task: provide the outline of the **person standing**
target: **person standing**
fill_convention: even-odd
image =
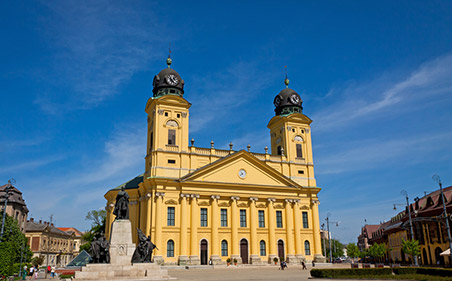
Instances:
[[[307,269],[306,265],[304,261],[301,262],[302,266],[302,270],[306,270],[304,269],[308,270]]]
[[[30,280],[33,278],[34,269],[33,265],[32,268],[31,266],[29,272]]]
[[[55,266],[52,266],[51,269],[51,274],[52,280],[55,276]]]
[[[38,267],[35,267],[33,274],[33,280],[37,280],[38,278],[38,274],[39,270]]]

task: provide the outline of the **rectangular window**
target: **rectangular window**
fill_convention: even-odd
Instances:
[[[240,211],[240,227],[245,227],[247,226],[246,221],[246,210],[242,209]]]
[[[201,227],[207,227],[207,208],[201,208]]]
[[[168,159],[168,164],[175,164],[176,162],[176,160],[172,159]]]
[[[302,212],[303,226],[303,228],[309,228],[308,219],[308,213],[306,212]]]
[[[153,132],[151,132],[150,137],[150,148],[149,152],[152,152],[153,148]]]
[[[170,129],[168,131],[168,145],[175,145],[176,143],[176,130]]]
[[[276,220],[277,226],[278,228],[282,228],[283,227],[282,218],[282,211],[276,211]]]
[[[282,151],[281,146],[278,146],[277,149],[277,155],[282,155]]]
[[[221,209],[221,227],[226,227],[228,226],[227,219],[227,209]]]
[[[260,228],[264,228],[265,226],[265,219],[264,212],[263,210],[259,210],[258,212],[259,226]]]
[[[175,224],[175,207],[168,207],[167,210],[167,226],[174,226]]]
[[[301,158],[303,157],[302,152],[302,145],[300,144],[296,144],[296,150],[297,158]]]

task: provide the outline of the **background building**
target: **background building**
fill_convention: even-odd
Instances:
[[[287,86],[274,99],[275,115],[268,124],[270,132],[271,150],[263,154],[251,152],[250,146],[245,150],[235,151],[231,142],[229,151],[216,149],[212,140],[210,148],[195,147],[193,139],[189,142],[189,109],[191,105],[184,97],[184,82],[178,73],[169,67],[172,61],[168,58],[168,67],[155,76],[153,83],[153,96],[148,100],[145,110],[148,115],[148,140],[145,161],[145,173],[106,193],[107,205],[107,236],[114,218],[113,211],[116,195],[121,186],[125,186],[130,197],[130,217],[136,243],[136,228],[140,227],[146,235],[150,236],[159,249],[155,251],[154,262],[172,264],[206,264],[211,260],[213,264],[222,263],[229,257],[237,259],[239,263],[257,264],[270,261],[275,257],[285,258],[289,262],[298,262],[302,259],[322,261],[318,207],[319,201],[317,195],[320,190],[315,182],[311,138],[310,119],[302,113],[302,100],[294,90],[288,88],[288,78],[285,82]]]
[[[420,265],[449,265],[450,261],[448,256],[441,256],[440,254],[449,248],[448,236],[445,225],[445,220],[448,219],[451,226],[451,220],[450,215],[452,211],[452,186],[443,189],[446,206],[447,216],[443,217],[443,205],[439,189],[420,198],[416,197],[409,206],[412,218],[414,239],[419,241],[421,254],[418,260]],[[411,235],[410,230],[408,206],[404,211],[400,212],[389,221],[379,225],[369,238],[369,244],[378,243],[385,243],[388,249],[392,249],[386,255],[389,262],[408,264],[412,264],[412,257],[404,253],[402,249],[402,240],[410,239]]]
[[[28,213],[29,211],[23,198],[22,192],[19,191],[16,187],[12,186],[9,191],[9,195],[6,209],[6,213],[13,218],[17,220],[20,228],[23,233],[25,233],[25,223],[27,220]],[[0,206],[3,211],[5,200],[5,190],[9,183],[4,185],[0,186]]]
[[[72,231],[63,231],[55,227],[52,223],[39,221],[40,222],[35,222],[33,218],[32,218],[26,222],[26,235],[30,248],[33,253],[33,257],[38,256],[44,256],[44,266],[49,265],[59,267],[63,267],[74,258],[79,249],[76,249],[76,234]]]

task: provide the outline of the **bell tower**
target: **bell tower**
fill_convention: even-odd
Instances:
[[[180,160],[170,155],[188,150],[189,109],[191,105],[188,101],[183,98],[184,90],[184,82],[181,77],[175,70],[171,68],[172,61],[170,56],[168,56],[167,63],[167,67],[154,77],[153,82],[153,96],[148,100],[145,111],[148,115],[148,135],[145,172],[149,176],[155,176],[160,174],[155,167],[159,167],[176,168],[180,167]]]
[[[288,87],[289,81],[286,75],[285,82],[286,88],[281,91],[274,99],[275,111],[275,115],[270,121],[267,126],[270,130],[271,142],[271,154],[281,156],[282,160],[288,162],[290,167],[289,171],[285,171],[284,174],[304,186],[316,186],[314,175],[310,124],[313,121],[303,113],[302,100],[299,94]]]

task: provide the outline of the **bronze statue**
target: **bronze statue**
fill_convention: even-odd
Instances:
[[[91,244],[92,263],[108,263],[110,262],[109,249],[109,242],[104,238],[106,237],[102,236],[99,238],[94,237],[93,241]]]
[[[139,240],[139,242],[136,248],[132,257],[132,263],[151,263],[152,253],[154,249],[154,248],[158,248],[150,241],[150,236],[146,237],[146,236],[138,227],[137,229]]]
[[[116,219],[129,219],[129,196],[125,190],[124,186],[122,186],[116,197],[116,201],[115,206],[113,213],[116,217]]]

